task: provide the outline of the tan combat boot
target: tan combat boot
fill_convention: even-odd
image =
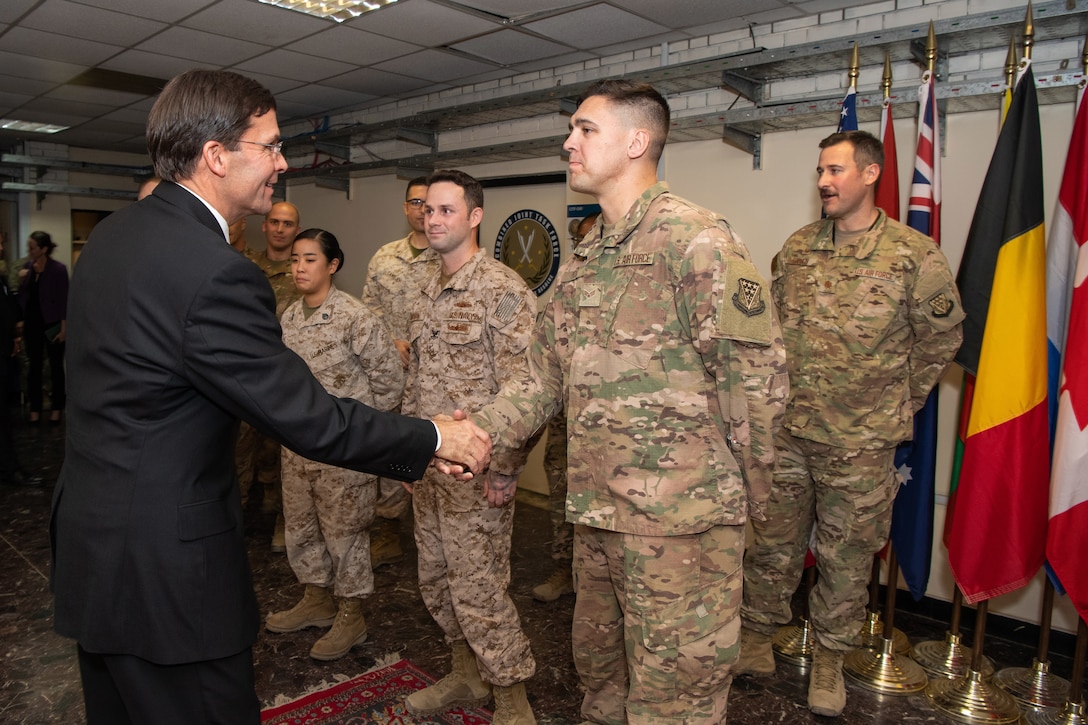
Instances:
[[[552,602],[563,596],[574,592],[571,566],[569,562],[565,566],[561,566],[555,569],[548,579],[532,589],[531,594],[534,599],[541,602]]]
[[[732,669],[734,676],[747,675],[769,675],[775,673],[775,663],[772,646],[772,636],[746,628],[742,626],[740,641],[740,654]]]
[[[372,568],[376,569],[381,566],[401,561],[405,557],[400,544],[399,529],[399,520],[377,518],[377,524],[372,527],[370,533],[370,555]]]
[[[303,598],[291,609],[271,614],[266,618],[266,629],[272,632],[282,633],[295,631],[308,627],[327,627],[333,623],[337,613],[336,604],[330,595],[327,589],[312,585],[306,585]]]
[[[310,656],[315,659],[325,661],[338,659],[348,653],[352,647],[365,641],[367,637],[367,628],[362,612],[362,600],[354,598],[345,598],[340,600],[338,612],[330,630],[314,644],[310,651]]]
[[[433,685],[410,695],[405,701],[406,708],[411,714],[426,715],[444,711],[456,707],[473,707],[486,704],[490,698],[491,686],[481,679],[475,655],[465,641],[458,641],[453,645],[452,668],[450,673]]]
[[[524,681],[507,687],[495,686],[494,695],[496,705],[491,725],[535,725],[536,721],[526,696]]]
[[[816,642],[813,649],[813,660],[808,693],[808,708],[815,714],[830,717],[835,717],[841,715],[846,703],[846,695],[842,668],[844,656],[842,652],[830,650]]]

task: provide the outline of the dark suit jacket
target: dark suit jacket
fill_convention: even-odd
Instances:
[[[198,661],[238,654],[255,641],[259,620],[243,538],[242,514],[234,467],[234,442],[239,417],[308,458],[402,480],[420,479],[435,449],[436,435],[432,423],[376,411],[354,401],[332,398],[312,376],[305,363],[282,343],[273,294],[261,270],[229,246],[212,214],[197,198],[176,184],[161,183],[150,197],[105,218],[91,235],[74,272],[68,316],[67,367],[69,371],[66,454],[54,496],[51,526],[56,632],[76,639],[90,653],[132,654],[162,665]]]

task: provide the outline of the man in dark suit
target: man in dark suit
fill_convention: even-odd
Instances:
[[[251,650],[260,623],[243,541],[242,514],[233,463],[234,432],[239,418],[308,458],[406,481],[419,479],[433,456],[463,464],[465,478],[486,467],[491,449],[487,436],[466,420],[427,421],[378,412],[354,401],[333,398],[315,381],[304,362],[282,344],[272,291],[261,271],[227,244],[227,220],[269,211],[273,184],[284,169],[273,96],[256,82],[230,72],[195,70],[168,83],[149,114],[147,130],[149,152],[162,182],[149,197],[104,219],[90,237],[73,277],[68,324],[69,407],[65,459],[54,495],[51,527],[56,632],[77,640],[88,723],[228,723],[259,723]]]
[[[43,482],[40,476],[26,474],[20,468],[14,446],[9,396],[13,382],[13,372],[18,367],[13,357],[18,354],[22,339],[19,330],[21,315],[19,304],[9,290],[7,275],[3,273],[0,277],[0,482],[8,485],[21,486],[39,486]],[[5,236],[0,230],[0,258],[3,255]]]

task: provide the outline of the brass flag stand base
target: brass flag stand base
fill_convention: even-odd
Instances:
[[[808,603],[816,578],[816,566],[810,566],[805,572],[802,612],[798,619],[798,625],[789,625],[781,627],[772,638],[772,648],[776,656],[783,661],[789,664],[804,668],[811,664],[812,655],[815,637],[809,621]]]
[[[1020,718],[1020,709],[1016,701],[1011,695],[992,684],[980,671],[979,663],[982,657],[988,601],[983,601],[978,606],[974,649],[970,668],[965,676],[949,679],[934,679],[926,689],[926,696],[934,707],[954,720],[966,723],[987,723],[991,725],[1004,725],[1018,722]]]
[[[962,609],[963,595],[958,587],[954,587],[950,628],[946,633],[945,640],[931,640],[915,644],[911,651],[910,655],[931,677],[952,679],[966,675],[970,667],[971,651],[961,643],[961,637],[959,632]],[[991,660],[983,656],[980,660],[979,669],[984,678],[991,676],[994,670]]]
[[[1059,708],[1068,700],[1070,682],[1050,672],[1050,662],[1040,662],[1036,657],[1031,668],[1018,667],[1002,669],[993,675],[992,681],[1028,708]]]
[[[1026,725],[1088,725],[1088,714],[1083,697],[1083,684],[1088,655],[1088,626],[1083,618],[1079,620],[1078,629],[1073,661],[1073,667],[1068,699],[1063,707],[1029,710],[1020,721]]]
[[[885,621],[889,630],[880,640],[881,649],[864,648],[853,650],[844,657],[843,672],[864,688],[876,692],[895,695],[908,695],[923,691],[926,687],[928,679],[922,667],[903,654],[897,654],[894,639],[894,612],[898,573],[898,565],[894,549],[889,543],[887,551],[888,578],[885,608]]]
[[[883,630],[883,622],[879,612],[869,611],[866,621],[862,626],[861,635],[861,647],[878,650],[882,648]],[[894,651],[898,654],[907,654],[911,651],[912,646],[905,632],[898,628],[893,628]]]

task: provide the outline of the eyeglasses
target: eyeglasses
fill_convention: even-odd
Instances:
[[[262,147],[268,150],[273,156],[277,154],[282,154],[283,140],[275,143],[266,143],[256,142],[240,139],[238,140],[241,142]]]
[[[412,199],[408,199],[405,203],[415,208],[418,208],[424,205],[425,199],[413,198]]]

